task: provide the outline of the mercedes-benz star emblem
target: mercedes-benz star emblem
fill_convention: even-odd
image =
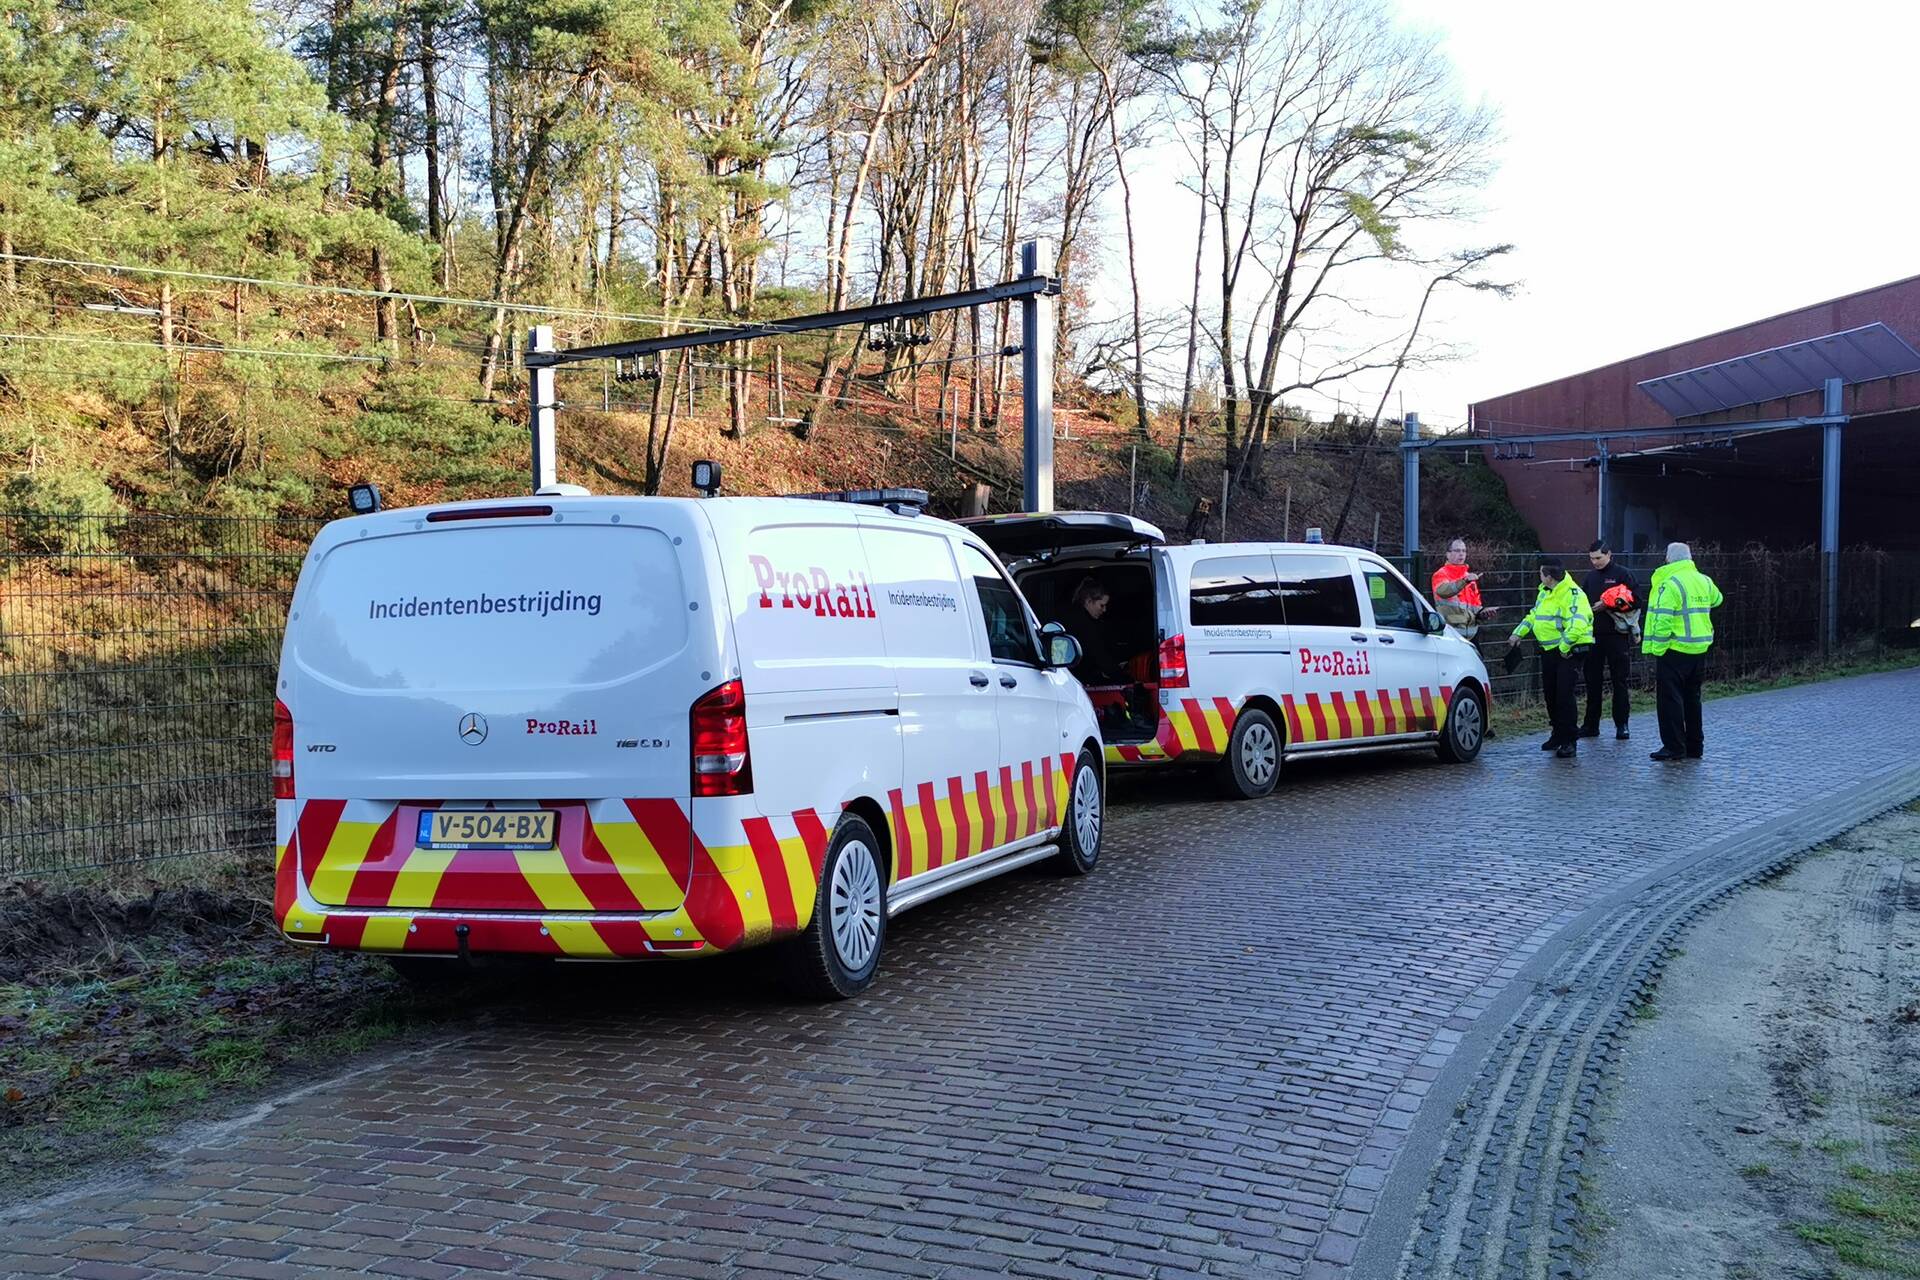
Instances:
[[[477,713],[467,713],[460,721],[458,731],[461,740],[468,745],[478,745],[488,737],[488,725],[486,719]]]

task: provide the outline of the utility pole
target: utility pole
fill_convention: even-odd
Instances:
[[[556,386],[556,367],[550,364],[533,364],[528,366],[532,472],[532,488],[536,493],[557,483],[557,463],[555,454]],[[555,351],[553,327],[542,324],[529,330],[526,350],[528,354]]]
[[[1021,297],[1022,339],[1023,454],[1023,507],[1028,512],[1051,512],[1054,506],[1053,425],[1053,396],[1054,330],[1052,297],[1036,290]],[[1053,266],[1049,247],[1041,240],[1031,240],[1020,245],[1021,279],[1050,276]]]

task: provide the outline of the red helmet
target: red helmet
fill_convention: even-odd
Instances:
[[[1601,606],[1617,610],[1629,610],[1634,606],[1634,599],[1632,593],[1625,583],[1610,586],[1600,597]]]

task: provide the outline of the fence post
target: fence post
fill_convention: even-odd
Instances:
[[[1821,608],[1822,653],[1830,657],[1837,649],[1839,518],[1841,459],[1841,429],[1838,423],[1829,422],[1823,427],[1821,542],[1822,577]],[[1830,377],[1825,381],[1823,414],[1831,419],[1842,413],[1842,380]]]
[[[1404,414],[1402,451],[1403,469],[1403,552],[1410,559],[1416,554],[1419,544],[1419,489],[1420,451],[1417,447],[1420,429],[1418,414]]]

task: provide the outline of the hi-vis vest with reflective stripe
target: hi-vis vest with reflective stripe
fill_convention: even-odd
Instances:
[[[1654,655],[1672,651],[1694,655],[1706,653],[1714,639],[1711,609],[1723,603],[1722,594],[1712,579],[1701,573],[1690,559],[1663,565],[1652,574],[1645,618],[1643,652]]]
[[[1515,629],[1512,638],[1516,641],[1530,635],[1546,650],[1557,650],[1565,655],[1572,647],[1593,644],[1593,618],[1590,603],[1571,575],[1567,573],[1551,586],[1542,585],[1533,608]]]

